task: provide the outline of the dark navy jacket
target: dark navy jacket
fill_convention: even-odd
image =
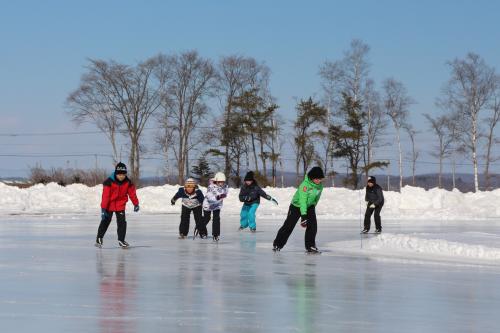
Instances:
[[[204,195],[200,189],[195,189],[195,191],[191,194],[186,193],[184,187],[180,187],[177,193],[174,195],[173,200],[175,201],[180,198],[182,199],[182,204],[186,207],[191,209],[196,207],[202,205],[204,199]]]
[[[262,190],[255,181],[249,186],[245,184],[241,187],[239,195],[239,200],[245,204],[250,205],[255,203],[259,204],[260,202],[260,197],[264,197],[265,199],[269,200],[272,198]]]
[[[384,198],[382,189],[378,184],[374,184],[374,186],[372,187],[367,186],[366,189],[365,201],[367,201],[369,205],[374,204],[377,206],[382,206],[384,203]]]

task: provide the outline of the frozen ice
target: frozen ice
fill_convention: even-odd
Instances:
[[[104,240],[104,249],[93,247],[99,215],[2,215],[0,225],[0,320],[4,332],[336,332],[497,332],[500,324],[498,313],[500,306],[500,263],[495,255],[480,255],[500,252],[500,223],[495,221],[384,221],[384,235],[359,236],[359,220],[333,220],[320,217],[317,244],[324,252],[320,255],[306,255],[303,246],[303,229],[297,226],[282,252],[275,254],[271,251],[273,239],[283,219],[258,219],[258,232],[238,231],[238,218],[230,214],[223,214],[221,241],[177,239],[179,214],[129,214],[127,240],[133,247],[125,250],[119,248],[116,239],[116,223],[112,222]]]

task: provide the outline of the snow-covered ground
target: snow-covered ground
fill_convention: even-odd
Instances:
[[[282,221],[274,218],[258,220],[258,233],[238,232],[238,218],[230,214],[222,215],[222,240],[216,245],[210,240],[177,240],[179,215],[175,214],[129,214],[127,240],[134,246],[126,251],[116,245],[116,223],[112,223],[104,240],[104,249],[97,249],[93,245],[99,220],[96,214],[3,215],[0,219],[0,321],[4,332],[312,332],[497,332],[499,326],[500,290],[497,286],[500,276],[500,223],[492,220],[460,221],[423,220],[385,221],[384,234],[359,237],[359,220],[320,219],[317,243],[324,252],[317,256],[304,254],[303,228],[297,227],[282,252],[275,254],[271,251],[272,241]]]
[[[385,192],[386,203],[383,210],[383,214],[386,219],[407,220],[463,220],[500,219],[500,189],[491,192],[465,193],[435,189],[427,191],[421,188],[407,187],[400,192]],[[82,185],[73,185],[62,187],[53,183],[46,185],[38,185],[25,189],[21,189],[0,183],[0,214],[79,213],[98,213],[102,186],[90,187]],[[317,209],[317,214],[332,220],[345,219],[359,219],[360,210],[364,212],[364,191],[356,191],[340,188],[326,188]],[[141,211],[146,214],[178,213],[179,206],[171,206],[169,202],[176,190],[177,186],[163,186],[142,188],[138,190],[138,195],[141,202]],[[281,219],[287,212],[288,206],[295,190],[294,188],[266,188],[265,190],[279,201],[280,205],[276,207],[267,201],[263,200],[258,211],[260,217]],[[238,199],[238,189],[231,189],[228,197],[225,201],[223,210],[225,214],[238,215],[241,205]]]

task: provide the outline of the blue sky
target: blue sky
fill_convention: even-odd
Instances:
[[[434,102],[449,73],[445,63],[470,51],[480,54],[492,66],[500,68],[500,31],[497,17],[500,10],[500,2],[493,1],[381,1],[112,1],[1,1],[0,13],[0,133],[55,132],[76,130],[63,107],[66,96],[77,87],[87,58],[113,59],[120,62],[133,63],[161,52],[166,53],[197,49],[201,55],[215,59],[222,55],[243,54],[265,62],[272,69],[271,88],[285,117],[291,118],[294,113],[295,97],[321,96],[317,66],[328,59],[339,59],[353,38],[358,38],[370,45],[371,75],[377,83],[391,76],[405,83],[410,94],[418,103],[411,108],[412,121],[417,129],[427,130],[420,113],[437,113]],[[63,137],[0,137],[0,154],[61,153],[90,152],[105,153],[110,151],[104,137],[98,135]],[[24,174],[28,166],[40,161],[45,167],[70,165],[93,166],[93,159],[85,158],[21,158],[0,156],[0,176]],[[420,137],[421,150],[429,152],[432,141],[428,133]],[[157,173],[160,162],[145,162],[146,171],[151,174]],[[393,158],[388,149],[382,149],[380,157]],[[434,166],[421,165],[421,172],[433,171]],[[104,158],[101,165],[110,167]],[[422,160],[433,160],[427,156],[423,156]]]

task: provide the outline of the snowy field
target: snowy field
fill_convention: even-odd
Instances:
[[[386,203],[383,210],[383,214],[387,219],[398,220],[463,220],[500,219],[500,189],[489,192],[467,193],[437,189],[426,190],[408,186],[403,188],[401,192],[384,192]],[[90,187],[82,185],[73,185],[62,187],[53,183],[46,185],[38,185],[25,189],[21,189],[0,183],[0,214],[29,214],[42,213],[46,214],[67,213],[78,213],[99,214],[102,186]],[[364,206],[364,191],[356,191],[340,188],[325,188],[316,213],[329,219],[359,219],[360,206]],[[179,213],[179,206],[170,206],[170,200],[179,188],[175,186],[166,185],[138,189],[138,196],[141,202],[141,213],[146,214]],[[295,188],[266,188],[265,190],[279,201],[280,205],[276,207],[264,199],[257,213],[262,217],[281,219],[286,213]],[[238,189],[230,189],[228,198],[224,200],[224,214],[239,214],[241,204],[238,200]],[[130,211],[133,206],[129,205]]]
[[[118,248],[116,241],[116,223],[112,223],[106,235],[104,249],[97,249],[93,245],[98,224],[98,214],[24,214],[18,215],[1,215],[0,220],[0,283],[2,290],[0,304],[0,321],[4,332],[312,332],[498,332],[500,301],[500,221],[492,219],[452,221],[447,219],[385,220],[383,235],[359,235],[359,220],[330,219],[324,216],[319,219],[318,247],[325,252],[320,255],[305,255],[303,247],[303,229],[297,226],[283,252],[275,254],[271,251],[273,239],[284,215],[259,219],[257,233],[238,232],[238,218],[229,212],[222,215],[222,240],[216,245],[210,240],[177,240],[179,214],[129,214],[127,239],[133,247],[126,250]],[[52,203],[62,204],[60,199],[52,198]]]

